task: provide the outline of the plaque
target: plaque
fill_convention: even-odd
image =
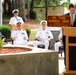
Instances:
[[[47,19],[47,23],[48,27],[71,27],[70,20],[70,16],[48,16]]]

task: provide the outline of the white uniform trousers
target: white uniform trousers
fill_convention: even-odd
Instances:
[[[27,46],[28,44],[27,40],[22,40],[24,41],[14,41],[14,45],[22,45]]]
[[[49,41],[45,40],[47,41],[34,41],[34,47],[37,48],[38,48],[38,45],[45,45],[45,49],[48,49],[49,45]]]
[[[54,45],[55,51],[59,51],[59,47],[64,45],[62,44],[64,43],[58,42],[57,41]]]

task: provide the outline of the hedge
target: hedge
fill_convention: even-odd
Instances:
[[[11,35],[11,30],[9,26],[0,26],[0,32],[7,38],[5,39],[9,39]]]
[[[7,38],[5,39],[10,39],[11,37],[11,28],[8,26],[2,25],[4,26],[0,26],[0,32]],[[29,27],[27,27],[25,28],[25,29],[27,33],[29,39],[30,36],[31,30]]]

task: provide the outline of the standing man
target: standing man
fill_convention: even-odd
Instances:
[[[67,13],[63,16],[70,16],[70,19],[71,27],[76,27],[76,19],[75,6],[72,4],[70,4],[69,7],[69,13]],[[66,67],[66,42],[65,44],[66,40],[66,38],[67,37],[63,36],[63,40],[64,52],[64,59],[65,69]]]
[[[9,26],[10,24],[12,28],[14,26],[19,22],[21,22],[21,24],[24,24],[23,19],[17,15],[19,15],[19,10],[17,9],[15,9],[11,12],[13,13],[13,17],[10,19],[9,24]]]
[[[75,6],[72,4],[70,4],[69,7],[69,12],[64,15],[66,16],[70,16],[70,18],[71,22],[70,22],[72,27],[76,27],[76,19]]]

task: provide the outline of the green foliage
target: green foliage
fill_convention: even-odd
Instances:
[[[29,39],[30,36],[31,30],[29,27],[27,27],[25,28],[25,29],[27,33]]]
[[[38,13],[37,12],[36,20],[40,22],[42,19],[42,15]]]
[[[61,4],[61,5],[65,7],[69,7],[69,2],[65,2]]]
[[[1,36],[0,39],[0,50],[3,48],[3,44]]]
[[[55,6],[60,5],[60,1],[63,1],[61,0],[47,0],[48,4],[48,6]],[[45,6],[46,0],[34,0],[34,6],[42,6],[40,7]]]
[[[36,11],[30,11],[30,18],[32,19],[36,19]]]
[[[9,26],[0,26],[0,31],[8,40],[10,38],[11,34],[11,30]]]
[[[32,31],[30,35],[30,40],[34,40],[36,36],[37,31]]]

